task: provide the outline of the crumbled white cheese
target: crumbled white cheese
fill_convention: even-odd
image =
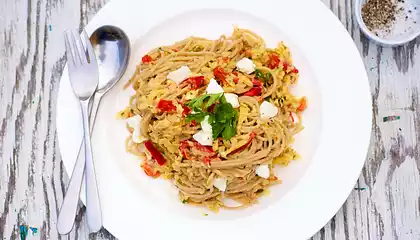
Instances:
[[[222,87],[218,84],[216,80],[212,78],[209,83],[206,89],[207,94],[213,94],[224,93],[224,91]]]
[[[207,115],[200,124],[201,124],[201,127],[203,131],[208,133],[212,133],[212,127],[208,121],[209,120],[209,116]]]
[[[263,119],[268,119],[274,117],[278,114],[278,108],[273,104],[269,102],[265,101],[260,105],[260,117]]]
[[[215,178],[213,182],[213,186],[220,190],[221,191],[225,191],[227,187],[227,180],[224,178]]]
[[[239,71],[250,74],[254,72],[256,67],[256,66],[251,60],[247,58],[244,58],[242,59],[236,63],[236,67],[237,67]]]
[[[231,93],[225,93],[224,95],[227,102],[231,104],[233,108],[236,108],[240,107],[238,96],[238,95]]]
[[[191,73],[191,70],[187,67],[189,66],[183,66],[178,69],[174,71],[169,73],[167,77],[169,80],[173,81],[178,84],[182,83],[185,79],[189,77]]]
[[[266,179],[270,177],[270,171],[268,165],[259,165],[256,169],[256,174],[261,177]]]
[[[141,143],[147,140],[141,133],[141,123],[142,119],[141,116],[137,115],[134,116],[126,120],[129,127],[133,128],[132,139],[133,142],[137,143]]]
[[[192,136],[194,137],[193,138],[199,143],[204,146],[212,146],[213,143],[212,132],[208,132],[201,130]]]

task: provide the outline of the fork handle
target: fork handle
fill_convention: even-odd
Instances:
[[[83,119],[84,139],[85,151],[85,172],[86,194],[86,205],[87,221],[89,228],[92,232],[96,232],[100,230],[102,226],[102,217],[100,204],[98,187],[96,177],[95,170],[92,153],[90,132],[89,125],[89,99],[81,102],[82,113]]]
[[[72,230],[76,216],[79,199],[84,173],[85,165],[85,158],[83,153],[83,157],[79,156],[76,160],[71,177],[59,214],[57,222],[57,229],[58,233],[64,235],[68,234]],[[82,142],[82,148],[79,152],[79,155],[81,155],[81,152],[84,152],[84,142]]]

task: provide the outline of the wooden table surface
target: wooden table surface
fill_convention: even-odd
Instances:
[[[55,115],[56,102],[60,78],[65,63],[63,31],[70,28],[82,28],[107,1],[100,0],[0,0],[0,240],[19,239],[19,225],[36,227],[38,231],[34,234],[30,231],[27,239],[117,239],[104,229],[99,233],[88,235],[86,231],[85,208],[81,207],[78,213],[75,227],[69,236],[59,236],[56,230],[57,216],[69,178],[64,169],[57,142]],[[354,0],[324,0],[325,4],[333,11],[352,36],[362,56],[368,73],[373,101],[373,114],[371,146],[367,157],[365,166],[353,191],[343,206],[327,225],[316,234],[312,239],[420,239],[420,164],[420,118],[419,98],[420,76],[420,38],[398,48],[384,48],[369,42],[360,32],[352,12]],[[383,123],[383,117],[392,115],[400,116],[400,120]]]

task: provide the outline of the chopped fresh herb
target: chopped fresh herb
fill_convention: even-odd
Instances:
[[[194,120],[197,122],[203,121],[206,116],[210,116],[208,121],[212,128],[212,134],[214,139],[219,137],[223,137],[223,139],[229,140],[236,135],[236,129],[238,118],[238,113],[226,99],[222,94],[207,94],[191,100],[187,105],[193,109],[192,113],[187,116],[187,122],[190,122]],[[207,108],[214,105],[214,109],[210,112],[206,112]]]
[[[204,216],[208,216],[208,214],[207,213],[203,213]]]
[[[238,112],[233,108],[231,104],[227,102],[223,95],[220,100],[220,104],[216,105],[213,116],[209,117],[209,122],[212,126],[213,132],[213,138],[223,137],[224,139],[229,140],[236,134],[236,129],[238,116]]]
[[[182,203],[185,204],[188,202],[188,201],[184,199],[183,201],[182,199]]]
[[[209,115],[208,114],[208,113],[202,111],[201,109],[197,108],[193,108],[193,112],[188,115],[186,119],[188,121],[186,122],[191,122],[195,120],[196,122],[200,122],[204,120],[205,116]]]
[[[255,72],[255,78],[258,79],[263,80],[265,82],[269,81],[271,77],[271,74],[269,73],[265,73],[258,69],[256,69]]]
[[[269,97],[267,97],[263,100],[267,101],[270,101],[271,99],[270,95]]]
[[[221,93],[219,94],[206,94],[198,97],[191,100],[187,103],[188,106],[193,108],[193,109],[197,108],[199,109],[207,110],[207,108],[214,104],[217,100],[221,99],[220,98],[223,94]],[[204,109],[203,108],[204,102],[207,100],[206,105],[205,103]]]

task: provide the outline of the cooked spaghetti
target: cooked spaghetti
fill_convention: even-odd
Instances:
[[[268,187],[281,182],[274,174],[274,167],[278,165],[287,166],[291,160],[297,159],[298,155],[291,146],[294,140],[294,135],[303,129],[301,122],[301,113],[306,109],[306,98],[293,96],[289,91],[289,87],[297,82],[299,71],[293,66],[290,51],[282,42],[274,49],[266,48],[264,39],[249,30],[235,29],[230,37],[222,36],[215,41],[197,37],[190,37],[175,44],[154,49],[144,56],[135,73],[126,86],[134,89],[135,93],[130,99],[128,107],[119,113],[119,117],[128,121],[127,128],[131,134],[126,141],[127,152],[140,156],[143,160],[141,166],[147,175],[155,178],[160,177],[171,179],[179,190],[180,200],[184,203],[205,206],[212,210],[235,207],[225,205],[225,199],[229,198],[241,203],[241,208],[256,203],[258,198],[265,193]]]

